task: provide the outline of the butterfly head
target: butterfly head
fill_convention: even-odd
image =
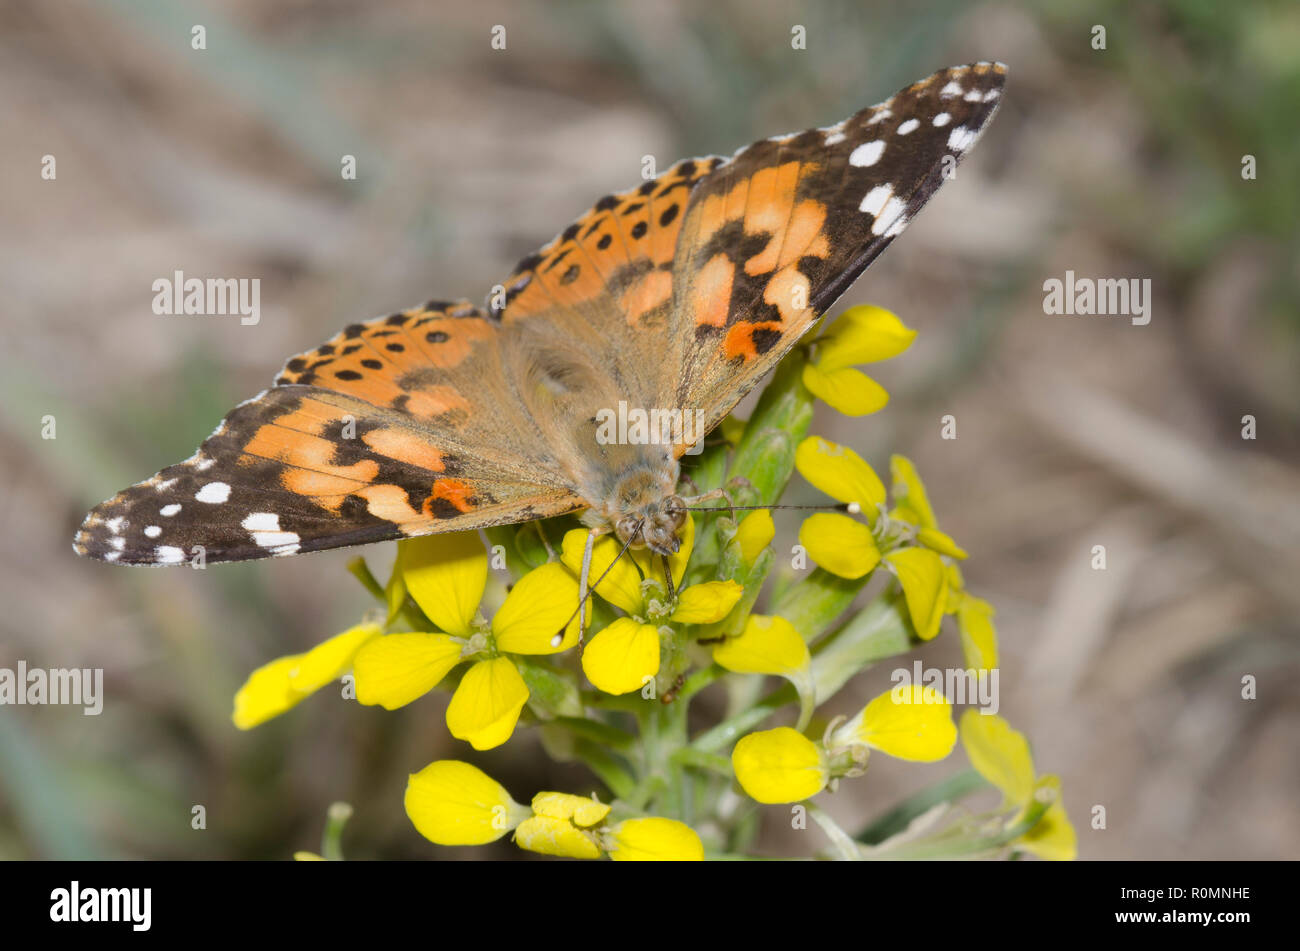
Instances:
[[[635,548],[646,547],[658,554],[673,555],[679,551],[681,542],[678,533],[686,521],[687,511],[684,501],[676,495],[670,495],[644,507],[641,511],[624,514],[615,524],[616,534],[621,542]]]

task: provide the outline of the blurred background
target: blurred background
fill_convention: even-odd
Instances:
[[[347,628],[372,602],[344,573],[351,551],[194,571],[123,570],[74,557],[69,540],[89,506],[189,454],[230,406],[265,387],[287,356],[315,346],[345,324],[439,297],[480,297],[514,265],[604,194],[637,183],[644,154],[664,168],[681,156],[729,152],[757,138],[835,121],[946,65],[998,58],[1012,67],[1001,113],[967,163],[900,240],[839,303],[883,304],[921,332],[909,353],[870,370],[894,395],[886,411],[855,421],[825,411],[814,431],[853,445],[883,472],[893,451],[916,460],[944,528],[969,550],[967,586],[996,605],[1002,650],[1001,713],[1031,737],[1039,771],[1060,773],[1083,858],[1295,858],[1300,856],[1300,584],[1300,183],[1300,7],[1292,3],[619,2],[584,4],[139,0],[0,2],[0,272],[5,298],[0,357],[0,667],[103,667],[107,700],[99,718],[72,707],[0,707],[0,858],[279,858],[317,846],[327,804],[341,798],[357,806],[344,843],[350,858],[448,856],[418,836],[400,807],[407,772],[469,750],[446,736],[439,693],[392,714],[341,702],[330,689],[250,734],[230,725],[231,697],[251,669]],[[260,277],[262,321],[155,317],[151,282],[179,268],[190,276]],[[1152,280],[1152,322],[1044,316],[1042,282],[1075,274]],[[887,809],[900,795],[965,766],[961,751],[933,768],[881,759],[827,803],[850,826]],[[539,789],[589,789],[582,770],[551,764],[527,730],[502,749],[470,757],[524,800]],[[774,812],[762,848],[808,853]],[[957,637],[945,635],[922,652],[927,665],[959,664]],[[889,686],[885,668],[854,682],[846,707]],[[381,576],[392,558],[391,544],[364,551]],[[939,438],[943,415],[956,416],[958,439]],[[1241,700],[1243,676],[1258,678],[1258,700]],[[344,154],[357,156],[357,180],[340,178]],[[57,180],[41,180],[43,155],[57,157]],[[207,50],[191,49],[192,25],[205,25]],[[1093,545],[1106,546],[1108,569],[1091,569]],[[207,830],[191,830],[193,805],[206,807]],[[1094,805],[1106,807],[1107,829],[1088,827]],[[791,49],[793,26],[806,27],[807,50]],[[507,49],[489,46],[495,24],[506,26]],[[1256,418],[1257,439],[1242,440],[1242,416]],[[40,438],[45,415],[57,418],[57,439]],[[1242,179],[1245,154],[1256,156],[1257,180]],[[1095,24],[1106,26],[1106,50],[1092,48]]]

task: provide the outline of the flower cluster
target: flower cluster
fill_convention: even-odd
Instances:
[[[390,578],[382,587],[361,559],[351,567],[378,601],[374,617],[302,654],[280,658],[254,672],[235,698],[234,722],[245,730],[285,711],[350,671],[359,703],[397,709],[437,689],[451,692],[445,715],[448,733],[477,751],[502,746],[524,725],[539,728],[549,756],[584,763],[599,783],[587,796],[543,790],[522,806],[502,786],[467,761],[437,760],[410,776],[404,806],[417,832],[438,845],[482,845],[510,835],[520,849],[568,858],[674,859],[747,856],[757,827],[742,803],[803,804],[830,841],[818,854],[848,858],[1032,853],[1047,858],[1073,858],[1076,844],[1055,776],[1037,777],[1025,738],[998,716],[968,708],[956,722],[953,699],[931,684],[898,683],[850,715],[819,719],[819,710],[860,673],[936,638],[950,616],[958,634],[964,675],[996,673],[998,654],[993,607],[967,590],[960,565],[968,553],[941,529],[916,466],[900,454],[889,459],[889,487],[854,449],[808,434],[815,398],[850,416],[880,410],[889,396],[855,366],[897,356],[916,335],[881,307],[852,308],[782,363],[748,420],[728,419],[688,475],[701,493],[719,489],[726,501],[687,517],[676,554],[664,560],[562,519],[487,530],[490,549],[476,531],[401,541]],[[960,740],[974,769],[943,779],[851,836],[813,799],[866,772],[871,751],[918,764],[947,758]],[[796,471],[831,502],[802,521],[789,567],[778,564],[772,507]],[[998,810],[976,816],[957,804],[966,795],[990,786],[1004,794]],[[579,632],[579,577],[590,545],[588,628]]]

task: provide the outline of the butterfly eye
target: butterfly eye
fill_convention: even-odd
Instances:
[[[616,532],[621,542],[625,544],[633,541],[639,533],[643,519],[633,516],[625,516],[616,523]]]

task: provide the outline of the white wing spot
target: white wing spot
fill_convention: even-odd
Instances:
[[[274,513],[251,513],[241,523],[243,528],[251,533],[255,541],[260,547],[272,549],[276,555],[290,554],[297,550],[300,543],[300,537],[297,533],[281,531],[279,523],[279,516]]]
[[[155,548],[154,552],[156,561],[161,564],[176,564],[184,561],[185,554],[182,548],[171,546],[160,546]]]
[[[892,238],[902,233],[909,222],[909,218],[905,215],[901,215],[886,232],[884,237],[888,238]]]
[[[948,124],[951,120],[950,114],[946,112],[941,112],[934,117],[932,121],[935,127],[942,127]]]
[[[947,144],[949,149],[963,152],[970,148],[976,138],[976,132],[963,126],[957,126],[952,130]]]
[[[165,517],[170,517],[176,515],[181,510],[182,506],[176,502],[162,507],[160,510],[160,514]]]
[[[963,87],[955,80],[950,80],[941,90],[939,94],[941,98],[951,98],[957,96],[962,95],[963,91]]]
[[[196,500],[211,504],[218,504],[225,503],[229,497],[231,488],[226,482],[212,482],[203,486],[195,495]]]
[[[996,100],[1000,94],[1000,89],[992,88],[985,92],[983,98],[984,102],[988,102]]]
[[[206,470],[215,464],[215,459],[209,458],[199,458],[194,463],[194,467],[196,471],[204,471]]]
[[[968,102],[979,102],[983,100],[984,94],[979,90],[971,90],[964,95],[964,100]]]
[[[149,538],[156,538],[162,534],[162,530],[160,526],[152,525],[144,528],[144,534]]]
[[[879,236],[888,230],[902,214],[906,207],[905,201],[891,196],[877,216],[872,226],[872,233]]]
[[[107,521],[105,524],[111,533],[116,534],[120,534],[123,525],[125,521],[124,517],[118,516]]]
[[[109,544],[115,549],[119,551],[124,550],[126,542],[125,538],[119,537],[115,537],[110,539],[109,540]]]
[[[866,125],[875,125],[891,117],[893,113],[889,108],[884,108],[872,116],[872,118],[867,121]]]
[[[897,132],[898,135],[906,135],[918,128],[920,124],[918,119],[910,118],[899,125]]]
[[[832,146],[844,141],[846,138],[845,134],[841,131],[836,131],[827,133],[824,140],[824,144],[827,146]]]
[[[859,210],[877,217],[887,202],[892,196],[893,190],[890,185],[882,184],[871,189],[861,202]]]
[[[874,165],[880,158],[883,153],[885,146],[884,140],[878,140],[864,143],[854,149],[849,158],[849,164],[858,167],[868,167]]]

